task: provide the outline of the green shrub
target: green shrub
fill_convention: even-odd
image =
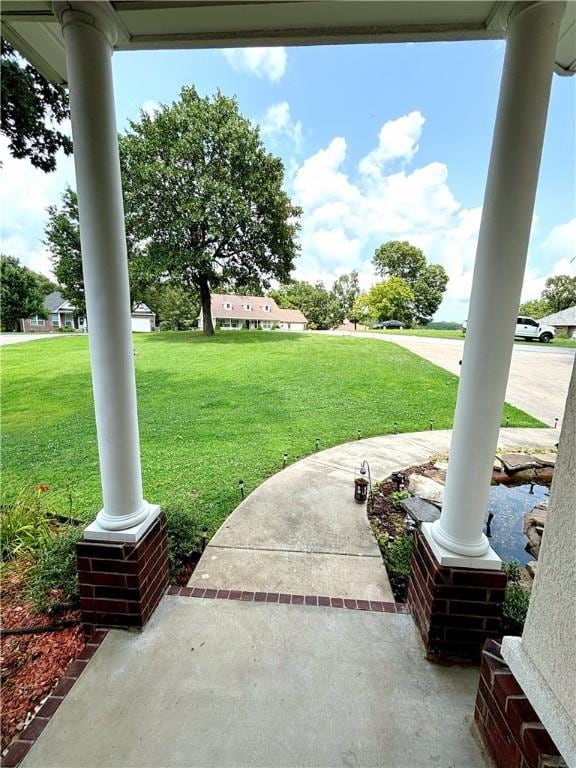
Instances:
[[[48,539],[36,550],[36,558],[30,572],[30,579],[26,595],[37,611],[44,611],[62,603],[77,603],[79,593],[75,543],[83,536],[83,529],[79,527],[70,527]]]
[[[29,487],[23,491],[11,505],[1,508],[1,559],[5,561],[31,551],[44,542],[51,536],[50,523],[42,496],[44,485],[32,491]]]
[[[528,591],[521,584],[521,572],[520,565],[516,560],[512,560],[504,564],[504,569],[507,574],[508,579],[503,606],[503,635],[521,635],[523,629],[527,614],[530,596]]]
[[[413,536],[408,533],[403,533],[396,536],[394,540],[390,541],[387,536],[383,536],[379,537],[379,542],[388,575],[394,594],[396,600],[402,602],[407,599],[408,585],[411,569],[411,561],[413,542]]]
[[[174,505],[164,508],[167,519],[168,552],[171,581],[175,581],[183,567],[189,560],[192,554],[200,551],[201,543],[201,532],[191,511],[187,510],[181,506]]]
[[[389,499],[395,509],[400,509],[400,501],[401,501],[410,497],[410,493],[407,491],[394,491],[389,494]]]

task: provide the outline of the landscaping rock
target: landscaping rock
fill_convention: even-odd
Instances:
[[[412,474],[409,479],[408,489],[412,495],[430,502],[439,507],[443,504],[444,486],[435,480],[424,475]]]
[[[535,478],[537,482],[541,483],[550,484],[552,481],[554,470],[554,466],[543,466],[535,470]]]
[[[508,453],[498,456],[506,472],[509,474],[517,475],[518,472],[525,470],[538,468],[541,465],[535,457],[528,454],[512,453]]]
[[[537,565],[538,564],[536,560],[532,560],[526,564],[526,569],[532,578],[532,579],[535,577]]]
[[[444,485],[446,481],[446,470],[439,469],[435,468],[431,468],[433,469],[428,469],[424,471],[424,476],[428,477]]]
[[[547,514],[548,500],[544,500],[535,506],[532,511],[524,516],[524,532],[528,540],[527,550],[536,558],[538,558],[544,528]]]
[[[412,497],[407,499],[403,499],[400,503],[401,508],[412,520],[418,524],[425,522],[433,522],[440,517],[440,512],[437,506],[418,497]]]
[[[533,458],[537,460],[543,467],[555,467],[556,460],[557,454],[552,452],[547,452],[543,453],[539,453],[533,454]]]

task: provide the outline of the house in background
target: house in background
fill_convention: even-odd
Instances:
[[[43,299],[46,318],[38,315],[20,320],[21,330],[27,333],[49,333],[63,330],[87,332],[85,317],[75,317],[75,307],[68,300],[64,299],[61,293],[57,291],[50,294]],[[131,316],[131,331],[136,332],[150,332],[155,330],[156,316],[145,303],[139,303],[133,308]]]
[[[540,323],[553,326],[557,332],[565,332],[568,338],[574,338],[576,334],[576,305],[552,314],[540,319]]]
[[[62,294],[58,291],[54,291],[46,296],[44,300],[45,317],[36,315],[29,318],[21,319],[21,331],[29,333],[48,333],[61,330],[68,330],[72,331],[77,330],[82,331],[86,331],[85,319],[82,317],[75,317],[75,307],[67,300],[63,298]]]
[[[243,296],[219,294],[211,294],[211,314],[213,323],[218,325],[222,330],[239,330],[245,328],[251,330],[261,329],[266,330],[277,329],[281,330],[302,331],[306,330],[307,320],[300,310],[279,308],[274,300],[270,297]],[[199,330],[204,328],[202,309],[198,321]]]

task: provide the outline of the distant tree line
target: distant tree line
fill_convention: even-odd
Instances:
[[[574,306],[576,306],[576,277],[565,275],[559,275],[547,279],[540,298],[527,301],[520,305],[519,310],[519,314],[538,319]]]

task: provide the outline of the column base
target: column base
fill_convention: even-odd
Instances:
[[[147,504],[147,515],[135,525],[126,528],[115,530],[111,530],[100,525],[98,516],[92,523],[85,528],[84,533],[84,538],[88,540],[114,542],[127,542],[135,543],[139,541],[150,527],[161,514],[160,506]]]
[[[475,708],[474,719],[483,745],[496,768],[565,768],[566,764],[548,732],[540,720],[516,678],[502,657],[500,643],[493,640],[488,640],[482,652],[481,673]]]
[[[157,606],[169,583],[168,548],[165,515],[159,511],[145,533],[137,542],[127,541],[98,541],[85,538],[78,542],[76,547],[80,589],[80,607],[82,620],[87,626],[100,627],[143,628]]]
[[[488,638],[501,637],[502,607],[507,579],[505,572],[492,569],[448,566],[439,564],[426,537],[421,531],[415,531],[414,538],[411,571],[408,593],[408,604],[424,645],[427,659],[432,661],[479,662],[482,647]]]
[[[490,546],[480,554],[459,554],[446,548],[438,540],[435,533],[434,523],[422,523],[422,531],[438,563],[442,566],[488,570],[501,570],[502,566],[502,560],[494,551]]]

